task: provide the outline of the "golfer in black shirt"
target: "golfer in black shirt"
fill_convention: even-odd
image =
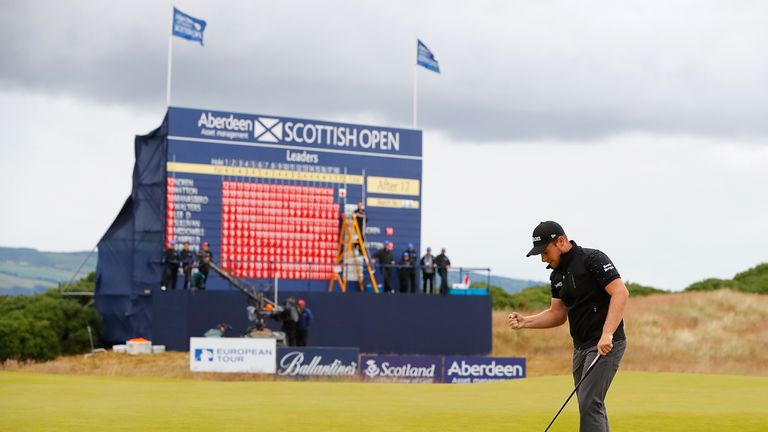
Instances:
[[[611,260],[602,251],[583,248],[568,239],[562,227],[557,222],[547,221],[539,224],[533,232],[533,247],[527,256],[541,255],[542,262],[548,263],[547,269],[552,269],[550,279],[552,296],[550,308],[536,315],[524,316],[514,311],[508,317],[509,326],[514,329],[529,328],[550,328],[562,325],[567,319],[574,344],[573,365],[574,384],[578,383],[596,356],[602,356],[595,364],[592,371],[584,380],[578,390],[581,432],[610,431],[604,401],[607,391],[618,368],[626,346],[623,324],[623,312],[629,293]]]

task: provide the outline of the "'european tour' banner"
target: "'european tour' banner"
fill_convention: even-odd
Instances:
[[[194,337],[190,340],[190,371],[195,372],[261,373],[270,374],[275,373],[276,347],[276,339],[272,338],[218,338]]]
[[[444,364],[445,370],[443,378],[443,383],[472,383],[490,381],[506,380],[526,377],[526,359],[513,357],[482,357],[460,356],[446,356]]]

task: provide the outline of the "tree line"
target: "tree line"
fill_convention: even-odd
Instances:
[[[101,318],[93,306],[93,296],[80,297],[66,296],[66,292],[94,292],[96,273],[92,273],[70,284],[66,283],[42,293],[31,295],[21,295],[0,297],[0,365],[9,360],[16,360],[22,362],[51,360],[61,355],[70,355],[89,352],[91,347],[88,331],[88,326],[92,328],[95,344],[102,326]]]

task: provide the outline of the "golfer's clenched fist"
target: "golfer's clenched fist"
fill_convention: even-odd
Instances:
[[[525,317],[517,312],[513,312],[508,315],[508,325],[513,329],[520,329],[524,327]]]

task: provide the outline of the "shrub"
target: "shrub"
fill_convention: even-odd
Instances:
[[[76,354],[90,351],[90,343],[87,327],[91,327],[97,337],[101,327],[101,318],[91,304],[91,298],[82,299],[64,297],[58,289],[52,289],[46,292],[29,296],[6,297],[0,303],[0,364],[10,359],[22,361],[47,361],[61,354]],[[93,276],[89,275],[73,284],[60,287],[64,291],[86,291],[88,287],[93,285]]]
[[[655,294],[667,294],[670,292],[664,290],[642,285],[635,283],[627,281],[626,286],[631,296],[645,296]]]
[[[692,284],[684,290],[687,291],[708,291],[715,290],[723,288],[732,288],[736,289],[735,284],[733,280],[726,280],[715,278],[710,278]]]

